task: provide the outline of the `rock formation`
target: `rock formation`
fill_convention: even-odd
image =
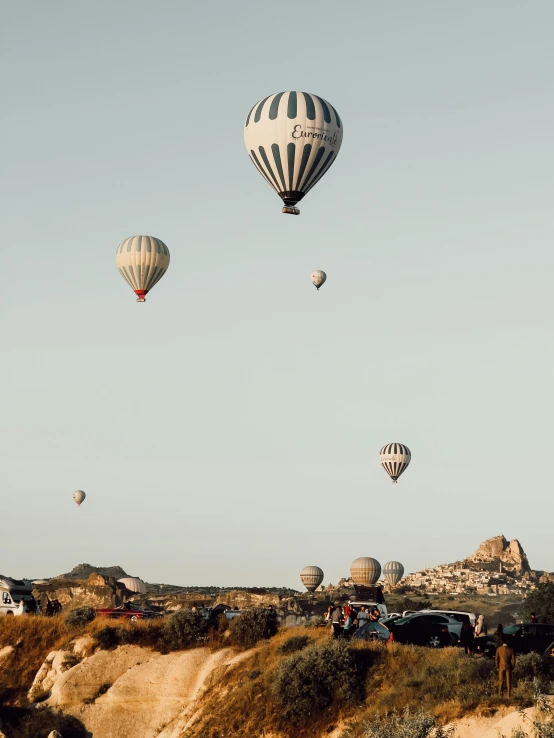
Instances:
[[[96,567],[86,563],[75,566],[69,573],[62,575],[57,578],[64,579],[87,580],[91,574],[99,574],[107,577],[111,577],[117,580],[118,579],[128,576],[128,575],[120,566],[104,567]]]
[[[485,541],[481,544],[475,553],[466,560],[468,563],[479,564],[495,564],[502,565],[505,570],[521,575],[531,571],[527,556],[518,540],[516,539],[509,541],[501,534]]]
[[[33,593],[35,597],[39,602],[43,611],[48,600],[58,599],[64,611],[86,605],[100,608],[122,605],[126,591],[124,585],[118,583],[115,578],[93,573],[84,581],[56,578],[42,584],[36,584]]]

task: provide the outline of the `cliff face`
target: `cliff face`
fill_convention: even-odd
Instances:
[[[61,578],[54,579],[42,584],[36,584],[32,594],[39,600],[43,611],[48,599],[52,600],[57,599],[61,604],[64,611],[86,605],[99,608],[115,606],[122,604],[126,590],[124,586],[118,583],[115,578],[93,573],[86,581],[72,580]]]
[[[531,570],[527,556],[518,540],[516,539],[509,541],[501,534],[485,541],[481,544],[475,553],[466,560],[468,563],[479,564],[498,564],[499,568],[501,563],[506,570],[520,575]]]

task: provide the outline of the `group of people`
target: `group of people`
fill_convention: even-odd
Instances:
[[[43,614],[48,617],[56,616],[62,612],[62,606],[58,599],[51,600],[48,598],[43,610]]]
[[[356,630],[370,621],[377,622],[382,614],[377,607],[369,608],[362,605],[357,611],[353,606],[349,605],[342,607],[337,604],[332,604],[328,608],[325,614],[325,620],[329,623],[332,630],[333,638],[341,638],[349,639]]]

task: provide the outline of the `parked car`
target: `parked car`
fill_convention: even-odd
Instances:
[[[425,645],[435,648],[455,645],[460,637],[456,633],[456,628],[461,626],[460,622],[446,616],[430,613],[416,613],[390,623],[388,627],[392,632],[395,641],[419,645]]]
[[[475,613],[469,612],[448,610],[432,609],[427,609],[420,612],[428,612],[441,614],[458,620],[462,623],[468,619],[472,626],[476,626],[475,625],[477,617]]]
[[[504,629],[504,634],[507,638],[508,644],[519,654],[524,654],[532,652],[536,652],[543,653],[547,647],[551,644],[554,639],[554,626],[549,624],[519,623],[519,624],[508,626]]]
[[[163,613],[158,612],[141,607],[132,603],[124,603],[123,605],[112,608],[101,608],[95,609],[96,614],[114,619],[127,619],[133,622],[140,620],[163,618]]]
[[[379,621],[381,623],[387,627],[391,624],[397,621],[403,617],[402,615],[398,614],[392,614],[394,615],[390,615],[386,618]]]
[[[381,622],[377,621],[368,621],[360,627],[356,629],[352,637],[355,640],[376,641],[387,642],[393,639],[391,631]]]

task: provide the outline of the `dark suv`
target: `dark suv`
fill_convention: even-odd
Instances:
[[[419,645],[426,645],[434,648],[455,645],[459,639],[455,634],[450,632],[450,628],[460,624],[451,618],[441,615],[430,613],[417,613],[407,617],[399,619],[387,625],[392,632],[395,641]]]
[[[503,632],[507,639],[508,644],[519,654],[524,654],[532,652],[538,652],[543,653],[547,647],[551,644],[554,639],[554,626],[549,624],[522,623],[505,627]]]

